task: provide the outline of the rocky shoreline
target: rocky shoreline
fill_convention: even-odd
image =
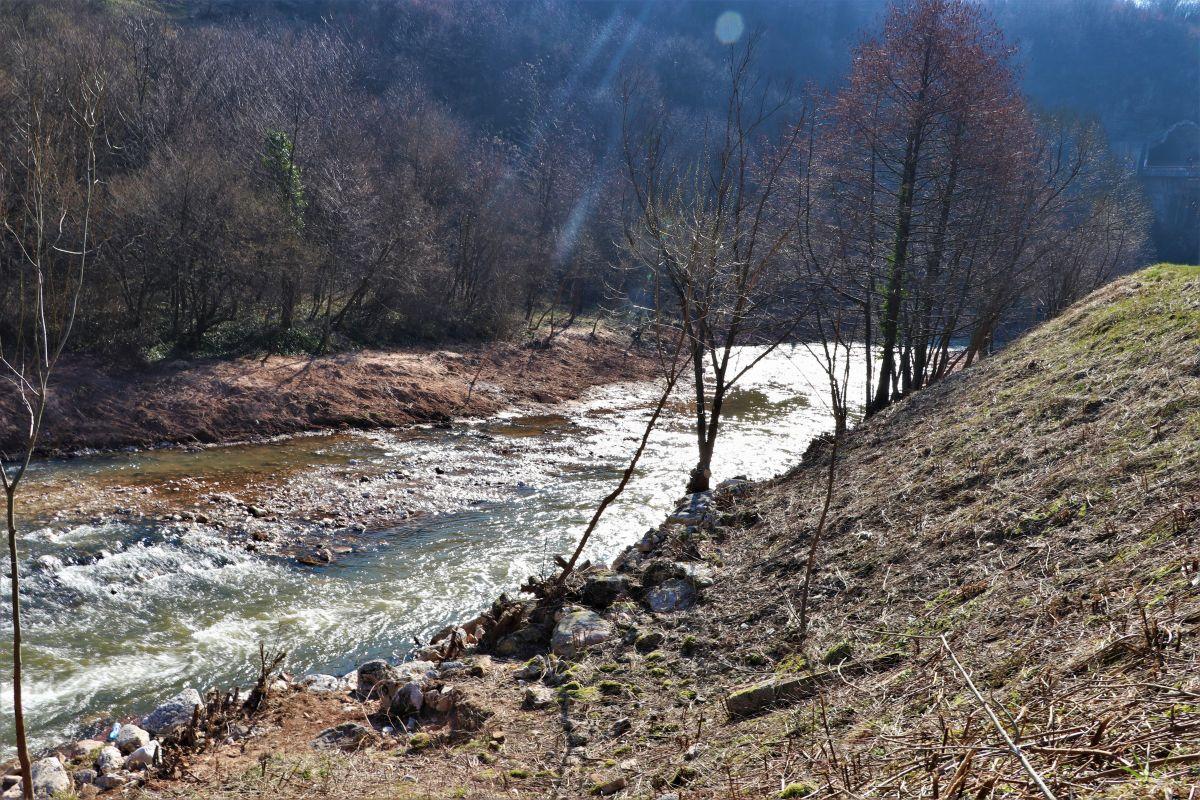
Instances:
[[[715,531],[720,507],[747,491],[751,482],[741,478],[723,482],[715,491],[686,496],[664,523],[618,555],[610,569],[585,563],[569,577],[564,594],[551,600],[498,598],[488,610],[471,620],[445,628],[401,664],[374,659],[345,674],[264,674],[267,695],[346,698],[370,708],[362,722],[343,722],[323,729],[309,742],[313,748],[352,751],[367,746],[400,746],[413,753],[479,731],[493,714],[486,699],[469,687],[471,681],[507,668],[502,662],[518,661],[512,677],[523,692],[523,707],[529,711],[551,707],[578,688],[569,664],[589,649],[622,635],[641,652],[653,651],[662,641],[662,633],[636,634],[626,618],[637,604],[657,615],[691,608],[713,582],[712,566],[701,560],[693,543]],[[92,735],[46,750],[32,767],[36,798],[73,796],[85,799],[171,779],[192,752],[250,740],[262,732],[249,705],[254,689],[234,689],[223,695],[214,689],[206,698],[190,686],[144,715],[92,727]],[[21,797],[19,768],[14,759],[3,768],[3,800]],[[683,551],[670,559],[661,556],[668,543]],[[579,748],[589,741],[582,729],[573,736]]]

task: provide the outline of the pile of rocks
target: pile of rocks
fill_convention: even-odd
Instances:
[[[491,714],[474,697],[453,683],[456,677],[483,675],[487,668],[487,657],[477,657],[469,664],[462,661],[445,661],[439,664],[424,660],[395,664],[382,660],[367,661],[350,675],[338,680],[342,689],[350,691],[361,701],[378,701],[377,711],[373,716],[379,730],[355,723],[348,723],[322,731],[313,743],[315,747],[332,747],[342,749],[357,749],[385,734],[414,734],[423,727],[446,726],[450,733],[477,730]],[[310,691],[329,691],[329,687],[320,681],[312,680],[309,686]],[[332,676],[308,676],[328,678]]]
[[[104,792],[138,784],[144,780],[146,772],[161,762],[162,752],[160,741],[186,727],[191,723],[196,707],[202,704],[199,692],[189,688],[166,701],[140,720],[140,724],[130,723],[115,725],[106,740],[83,739],[58,749],[55,754],[36,761],[31,769],[34,797],[48,798],[72,795],[85,800]],[[17,775],[5,776],[3,799],[22,797],[21,778]]]

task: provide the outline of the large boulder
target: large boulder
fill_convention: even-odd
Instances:
[[[56,795],[64,795],[72,789],[72,779],[61,761],[56,757],[47,757],[33,763],[31,771],[33,793],[35,798],[50,798]]]
[[[580,650],[606,641],[613,636],[613,626],[593,611],[585,610],[573,610],[563,614],[554,629],[551,641],[551,649],[555,654],[566,657],[574,657]]]
[[[192,720],[195,707],[203,705],[203,701],[198,691],[192,688],[187,688],[160,705],[142,720],[142,726],[151,733],[160,737],[174,732],[189,725]]]

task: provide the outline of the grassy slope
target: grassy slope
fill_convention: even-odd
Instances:
[[[1200,269],[1158,266],[1118,281],[1020,340],[994,359],[923,393],[857,430],[845,449],[819,576],[810,657],[845,644],[856,659],[898,650],[907,655],[896,670],[827,689],[828,742],[813,730],[812,708],[794,709],[744,725],[766,738],[796,724],[849,772],[842,776],[828,753],[794,769],[815,785],[833,784],[869,795],[930,795],[935,774],[944,792],[968,747],[981,747],[965,770],[964,788],[970,797],[995,776],[997,793],[1028,790],[1014,758],[995,746],[998,739],[939,642],[942,633],[982,688],[1032,745],[1054,746],[1030,756],[1070,797],[1075,783],[1118,796],[1142,779],[1092,779],[1099,771],[1200,749],[1200,674],[1196,670],[1200,591],[1193,585],[1200,515]],[[732,586],[796,585],[818,506],[820,462],[781,479],[756,499],[768,548],[737,548],[755,564],[740,566]],[[726,600],[786,632],[790,613],[774,587],[758,595],[730,592]],[[778,663],[794,655],[784,636],[762,636],[759,624],[741,645]],[[1151,770],[1150,783],[1182,768]],[[896,778],[924,757],[933,763]],[[1070,749],[1106,751],[1088,758]],[[1190,694],[1152,686],[1186,686]]]
[[[523,690],[503,663],[463,685],[496,712],[487,727],[507,733],[499,746],[486,731],[471,740],[410,752],[395,746],[351,756],[316,756],[287,725],[222,768],[221,755],[196,762],[201,789],[166,785],[157,796],[244,797],[338,796],[350,783],[360,797],[580,797],[613,778],[624,778],[621,797],[763,798],[806,795],[826,797],[1036,797],[1036,791],[996,733],[942,646],[942,635],[1059,798],[1184,796],[1200,778],[1200,762],[1161,760],[1200,753],[1200,585],[1193,587],[1200,530],[1200,269],[1159,266],[1118,281],[984,363],[914,397],[857,429],[846,444],[815,590],[811,636],[802,643],[794,623],[803,566],[824,483],[821,455],[728,508],[720,526],[697,545],[672,537],[661,555],[701,557],[720,567],[700,606],[684,614],[655,616],[630,602],[606,612],[628,635],[599,647],[571,668],[578,685],[559,690],[563,706],[545,711],[518,711]],[[815,695],[744,719],[730,719],[722,700],[743,685],[820,674]],[[665,633],[665,642],[648,655],[629,642],[648,630]],[[889,667],[859,672],[852,664],[899,653]],[[311,727],[333,722],[312,700],[306,717]],[[586,731],[589,743],[568,752],[567,728]],[[363,711],[324,701],[351,720]],[[844,660],[842,675],[828,674],[828,660]],[[271,756],[259,778],[259,752]]]

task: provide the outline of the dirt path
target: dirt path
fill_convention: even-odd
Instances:
[[[653,371],[649,358],[629,349],[627,336],[605,331],[593,338],[581,331],[562,335],[550,349],[536,350],[505,342],[441,349],[416,347],[318,357],[277,356],[228,360],[174,361],[140,371],[108,369],[80,356],[68,360],[58,371],[40,443],[43,453],[150,446],[161,443],[209,443],[238,441],[310,430],[386,427],[443,420],[457,416],[481,416],[524,402],[546,403],[572,399],[591,386],[646,377]],[[15,396],[8,389],[0,393],[0,450],[19,447]]]

